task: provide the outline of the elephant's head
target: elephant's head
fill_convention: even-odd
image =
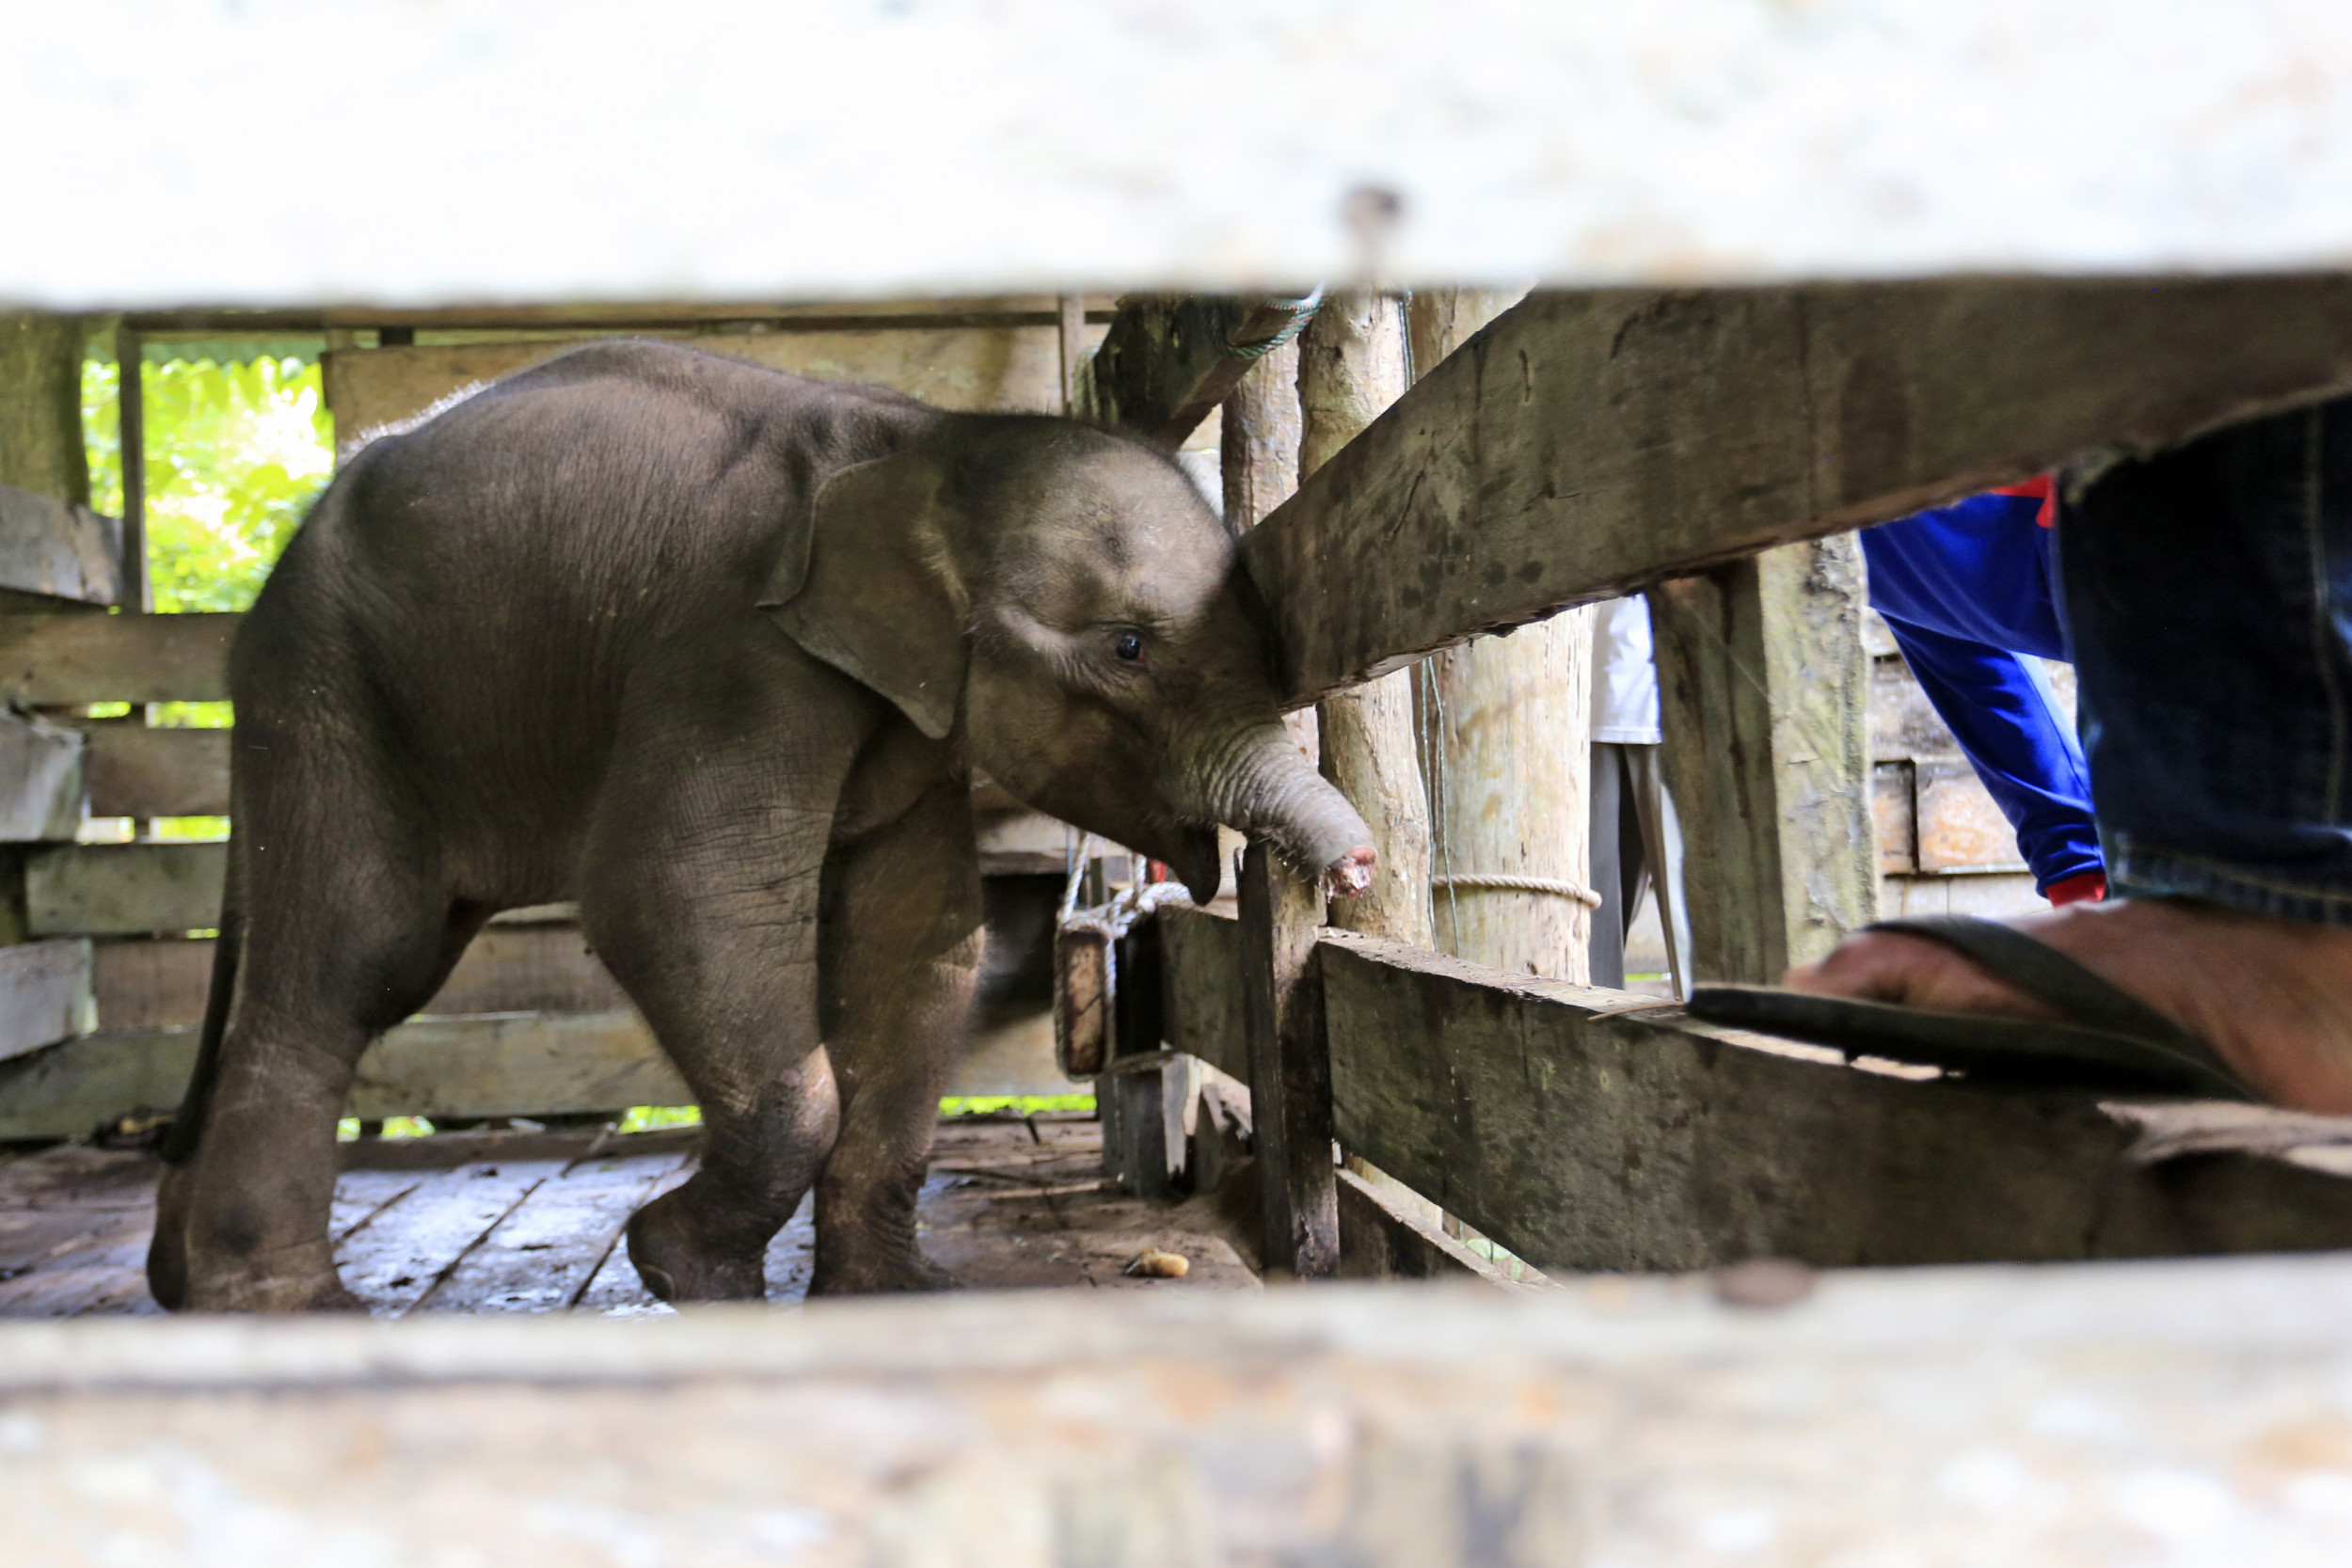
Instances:
[[[819,489],[805,562],[789,548],[763,601],[803,646],[891,699],[928,736],[944,738],[961,721],[971,761],[1028,804],[1171,865],[1198,899],[1207,899],[1219,882],[1216,824],[1267,837],[1291,863],[1350,894],[1367,885],[1374,854],[1365,822],[1313,768],[1280,722],[1263,619],[1238,580],[1233,536],[1170,460],[1131,441],[1063,420],[961,416],[899,453],[840,470]]]

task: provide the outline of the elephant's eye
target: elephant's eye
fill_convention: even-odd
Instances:
[[[1131,629],[1115,632],[1112,641],[1114,651],[1121,660],[1136,661],[1142,657],[1144,640],[1139,632]]]

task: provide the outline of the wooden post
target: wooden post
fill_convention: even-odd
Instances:
[[[127,613],[143,613],[152,606],[147,560],[144,414],[143,404],[143,350],[139,334],[127,327],[119,327],[116,336],[119,432],[119,451],[122,489],[122,610]]]
[[[1868,662],[1860,639],[1865,583],[1859,542],[1848,534],[1773,548],[1699,577],[1670,581],[1649,592],[1661,687],[1662,758],[1689,847],[1685,875],[1696,977],[1744,982],[1775,982],[1789,965],[1820,958],[1848,932],[1876,917],[1876,873],[1867,736]]]
[[[1279,861],[1263,839],[1248,847],[1240,878],[1241,968],[1256,1162],[1260,1176],[1263,1270],[1268,1277],[1326,1278],[1337,1275],[1340,1253],[1329,1061],[1323,1027],[1321,997],[1311,970],[1322,911],[1320,892]]]
[[[80,414],[83,325],[78,319],[55,315],[0,314],[0,483],[79,506],[89,503],[89,486]]]
[[[1073,417],[1077,414],[1077,392],[1081,371],[1087,355],[1085,337],[1085,295],[1066,294],[1058,297],[1058,345],[1062,413]]]
[[[1429,808],[1420,768],[1410,672],[1399,673],[1327,697],[1320,705],[1322,770],[1366,818],[1379,857],[1372,886],[1360,898],[1334,901],[1329,917],[1345,928],[1425,947],[1431,944]],[[1303,426],[1299,469],[1302,483],[1405,392],[1405,325],[1401,302],[1393,295],[1349,292],[1327,299],[1301,336],[1298,383]],[[1344,594],[1344,583],[1317,583],[1317,593]]]
[[[1263,1225],[1262,1263],[1269,1277],[1316,1278],[1336,1275],[1339,1254],[1337,1187],[1332,1160],[1328,1060],[1309,968],[1324,909],[1316,891],[1260,843],[1248,847],[1240,874],[1239,901],[1243,1029]],[[1296,488],[1301,428],[1297,345],[1286,342],[1261,356],[1224,402],[1221,459],[1226,510],[1236,530],[1248,530]],[[1316,715],[1311,709],[1290,716],[1291,732],[1311,753],[1317,749]]]
[[[1431,879],[1435,944],[1442,951],[1506,971],[1581,983],[1589,980],[1590,920],[1596,901],[1589,870],[1592,611],[1580,607],[1501,637],[1482,637],[1434,655],[1421,665],[1417,689],[1433,831]],[[1521,296],[1522,291],[1438,290],[1415,293],[1409,309],[1412,358],[1417,380]]]

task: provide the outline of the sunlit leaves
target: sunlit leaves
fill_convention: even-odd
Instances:
[[[326,409],[319,369],[294,358],[262,358],[244,363],[174,361],[144,366],[150,574],[156,610],[230,610],[246,609],[333,467],[332,420]],[[91,462],[93,502],[101,511],[120,511],[121,477],[116,417],[117,367],[91,361],[84,366],[85,431]]]

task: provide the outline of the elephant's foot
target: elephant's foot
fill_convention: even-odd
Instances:
[[[683,1187],[649,1203],[631,1219],[627,1230],[628,1256],[645,1285],[660,1299],[668,1303],[765,1299],[765,1245],[709,1240],[703,1234]]]
[[[928,1260],[912,1243],[902,1247],[846,1249],[848,1256],[834,1255],[820,1246],[808,1292],[811,1296],[908,1291],[938,1291],[960,1288],[952,1273]]]
[[[344,1287],[331,1268],[266,1273],[249,1268],[207,1271],[199,1267],[187,1274],[183,1295],[174,1309],[220,1313],[367,1312],[366,1305]]]

